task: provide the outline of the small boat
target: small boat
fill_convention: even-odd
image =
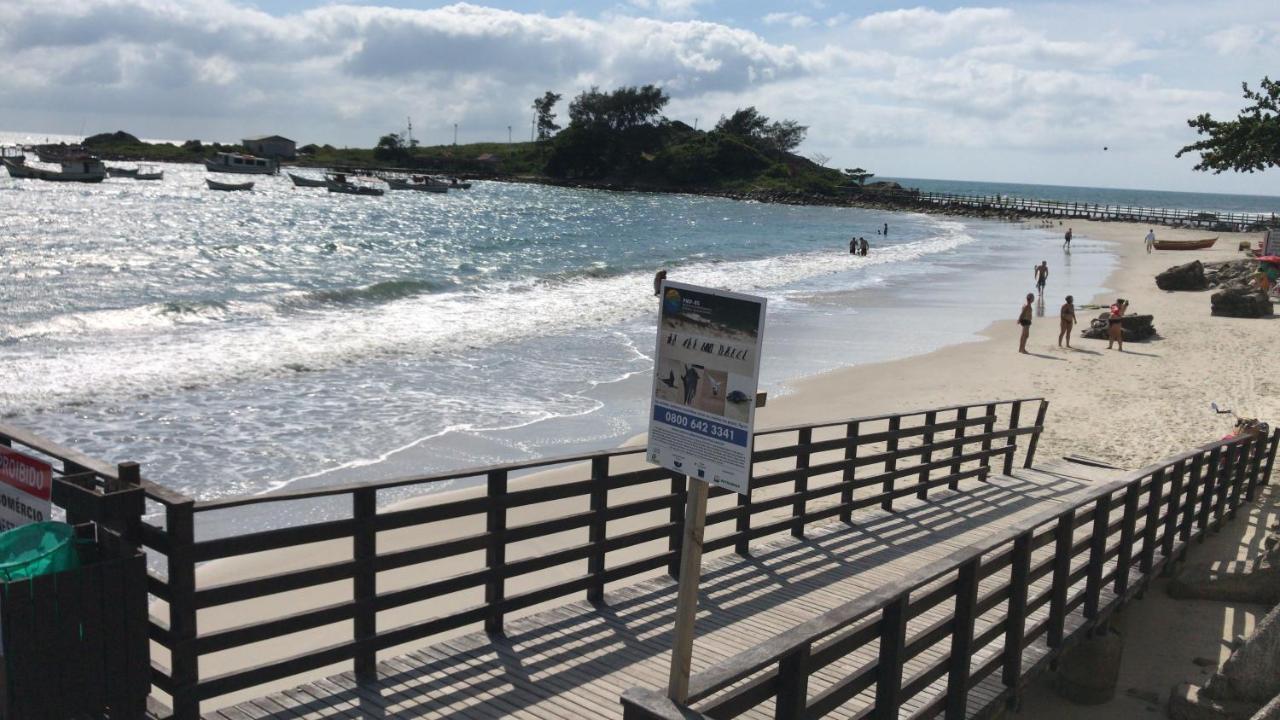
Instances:
[[[153,167],[147,167],[145,168],[140,168],[132,178],[141,181],[162,181],[164,176],[164,171]]]
[[[245,154],[220,152],[212,159],[205,159],[204,163],[208,171],[212,172],[242,174],[275,174],[278,170],[276,163],[272,160]]]
[[[65,182],[87,182],[92,183],[101,182],[107,175],[106,168],[99,159],[91,157],[80,157],[76,158],[66,157],[60,161],[61,170],[44,169],[8,158],[0,158],[12,178],[18,178]]]
[[[326,181],[323,179],[316,179],[298,175],[291,173],[286,173],[295,187],[326,187]]]
[[[128,168],[107,166],[106,171],[109,177],[115,177],[136,178],[139,172],[139,168]]]
[[[382,189],[366,185],[353,183],[348,180],[345,174],[336,174],[327,176],[326,185],[329,192],[369,196],[380,196],[385,193]]]
[[[254,186],[254,181],[239,183],[223,183],[209,179],[205,179],[209,189],[219,191],[243,191],[252,190]]]
[[[464,190],[472,188],[472,182],[461,181],[456,178],[450,178],[449,187],[452,189],[459,189]]]
[[[1154,248],[1158,250],[1197,250],[1211,248],[1219,238],[1215,237],[1206,239],[1185,241],[1157,240],[1154,241]]]
[[[440,193],[447,193],[449,188],[447,185],[438,183],[423,183],[400,179],[387,178],[386,181],[391,190],[410,190]]]

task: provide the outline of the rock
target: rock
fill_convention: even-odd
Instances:
[[[1280,605],[1270,611],[1257,626],[1252,634],[1239,645],[1217,673],[1210,678],[1204,689],[1204,694],[1219,700],[1229,700],[1244,701],[1262,705],[1280,693]]]
[[[1245,602],[1271,605],[1280,602],[1280,569],[1266,563],[1255,566],[1252,562],[1242,561],[1189,564],[1183,568],[1167,587],[1168,596],[1180,599],[1205,599],[1232,602]]]
[[[1194,291],[1207,289],[1208,285],[1205,277],[1203,264],[1199,260],[1189,263],[1169,268],[1155,277],[1156,283],[1160,289],[1168,291]]]
[[[1267,294],[1259,290],[1246,287],[1233,287],[1227,286],[1211,295],[1212,315],[1243,318],[1252,318],[1269,317],[1273,315],[1272,304]]]
[[[1186,683],[1181,683],[1172,690],[1168,705],[1168,716],[1173,720],[1249,720],[1260,707],[1258,703],[1235,701],[1217,701],[1206,696],[1200,687]]]
[[[1064,652],[1059,661],[1058,668],[1053,677],[1053,686],[1056,693],[1071,702],[1081,705],[1095,705],[1105,703],[1114,697],[1118,678],[1123,646],[1123,637],[1113,629],[1103,635],[1086,639]]]
[[[1129,315],[1122,318],[1122,335],[1125,342],[1144,341],[1156,337],[1156,331],[1152,323],[1153,315]],[[1109,312],[1103,312],[1095,319],[1090,322],[1090,326],[1082,331],[1082,336],[1086,338],[1107,340],[1108,336],[1109,324]]]

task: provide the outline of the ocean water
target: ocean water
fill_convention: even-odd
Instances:
[[[918,188],[924,191],[980,195],[998,195],[1073,203],[1205,211],[1212,212],[1236,212],[1280,214],[1280,197],[1272,196],[1183,192],[1171,191],[1048,185],[906,178],[875,178],[887,181],[895,181],[906,187]]]
[[[1063,257],[1058,229],[858,209],[767,205],[692,196],[590,191],[490,182],[446,195],[403,192],[372,199],[293,188],[286,177],[258,177],[252,193],[218,193],[204,189],[202,168],[167,164],[161,184],[113,178],[95,186],[0,179],[0,417],[108,461],[140,461],[147,477],[199,498],[408,475],[614,446],[644,429],[657,307],[652,292],[653,272],[666,267],[672,279],[769,296],[762,389],[783,394],[788,381],[834,368],[907,356],[968,340],[994,319],[1014,318],[1038,261],[1050,261],[1050,306],[1069,292],[1084,300],[1099,290],[1116,261],[1105,245],[1078,238],[1072,255]],[[850,234],[865,236],[873,248],[867,259],[846,253]]]

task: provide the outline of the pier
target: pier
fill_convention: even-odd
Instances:
[[[1109,617],[1268,483],[1280,434],[1211,443],[1134,472],[1035,456],[1049,403],[1033,397],[774,429],[757,434],[750,496],[711,490],[689,706],[677,706],[664,696],[687,481],[646,463],[640,447],[433,475],[198,501],[137,477],[149,507],[123,531],[150,554],[151,715],[187,719],[417,717],[629,718],[639,720],[714,717],[976,717],[1016,700],[1024,684],[1069,646],[1106,626]],[[120,484],[120,470],[11,426],[0,425],[0,442],[52,458],[62,482]],[[269,529],[224,535],[211,532],[213,516],[259,505],[299,519]],[[384,504],[403,491],[446,482],[454,489],[424,500]]]

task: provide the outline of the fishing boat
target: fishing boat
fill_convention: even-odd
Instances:
[[[164,176],[164,171],[153,167],[140,167],[133,178],[140,181],[162,181]]]
[[[203,160],[206,168],[210,172],[245,174],[274,174],[278,172],[278,167],[274,161],[266,158],[261,158],[246,154],[221,152],[216,154],[215,158]]]
[[[60,170],[45,169],[7,158],[0,158],[12,178],[18,178],[62,182],[87,182],[92,183],[101,182],[107,175],[105,166],[99,159],[88,156],[84,157],[65,157],[60,162]]]
[[[209,179],[205,179],[209,189],[219,191],[245,191],[252,190],[254,186],[254,181],[239,183],[223,183]]]
[[[362,184],[353,183],[348,180],[346,174],[333,174],[326,177],[326,186],[329,192],[369,196],[380,196],[385,193],[382,189]]]
[[[107,166],[106,171],[109,177],[115,177],[136,178],[139,172],[139,168],[130,168]]]
[[[423,183],[402,179],[387,178],[386,181],[391,190],[412,190],[439,193],[447,193],[449,186],[439,183]]]
[[[292,173],[286,173],[295,187],[326,187],[326,181],[323,179],[318,179],[310,178]]]
[[[1154,248],[1158,250],[1197,250],[1211,248],[1219,238],[1215,237],[1206,239],[1185,241],[1159,240],[1154,240]]]
[[[472,183],[468,181],[461,181],[456,178],[450,178],[449,187],[452,189],[457,189],[464,190],[472,188]]]

